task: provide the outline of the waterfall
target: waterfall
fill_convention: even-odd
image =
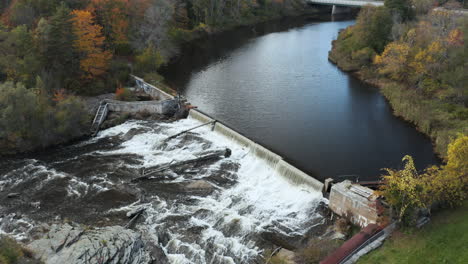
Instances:
[[[258,144],[256,144],[252,146],[253,151],[256,157],[262,159],[267,162],[268,165],[273,168],[276,168],[278,164],[282,159],[282,157],[276,154],[262,146]]]
[[[242,135],[233,130],[218,122],[215,124],[215,128],[214,131],[223,135],[233,141],[244,147],[248,148],[252,148],[255,144],[253,141]]]
[[[189,113],[189,118],[194,119],[203,123],[205,123],[209,122],[214,121],[213,119],[207,116],[200,112],[195,110],[191,110]]]
[[[252,153],[259,159],[263,160],[272,168],[276,170],[277,174],[286,179],[290,182],[297,185],[304,185],[310,188],[311,190],[320,192],[323,188],[323,183],[300,170],[283,160],[281,156],[256,143],[230,128],[216,121],[214,131],[246,148],[249,148]],[[211,118],[196,110],[191,110],[189,113],[189,118],[204,122],[214,121]]]
[[[280,175],[284,177],[289,181],[295,184],[300,185],[305,185],[311,187],[312,187],[313,190],[317,191],[321,191],[323,188],[323,183],[319,181],[305,173],[283,160],[280,160],[277,166],[277,170]]]

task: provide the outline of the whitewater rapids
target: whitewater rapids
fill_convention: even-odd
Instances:
[[[326,202],[321,193],[300,185],[293,185],[276,170],[275,166],[257,157],[249,148],[238,144],[205,126],[185,135],[169,141],[167,145],[159,147],[158,143],[169,136],[201,124],[195,119],[185,119],[174,122],[133,121],[102,131],[94,138],[56,151],[48,155],[0,161],[0,192],[5,193],[18,192],[22,194],[20,206],[5,198],[0,199],[0,211],[3,215],[0,221],[1,232],[12,235],[19,240],[27,240],[30,232],[38,223],[67,218],[79,223],[124,224],[127,220],[121,215],[142,207],[147,210],[134,228],[142,234],[144,239],[161,247],[170,263],[253,263],[262,253],[263,248],[271,245],[270,236],[291,239],[302,237],[314,227],[323,223],[323,217],[316,211],[320,203]],[[180,171],[168,171],[166,177],[134,184],[129,182],[144,168],[171,162],[195,158],[196,153],[228,147],[233,151],[231,157]],[[209,182],[213,187],[210,193],[184,192],[184,186],[196,180]],[[52,197],[45,192],[53,192]],[[108,219],[99,223],[102,218]]]

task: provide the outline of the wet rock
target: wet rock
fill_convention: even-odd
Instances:
[[[289,250],[282,248],[277,254],[277,256],[283,261],[280,263],[289,264],[295,264],[296,262],[294,261],[295,257],[295,253]]]
[[[214,186],[210,183],[206,181],[202,180],[199,180],[192,182],[184,187],[189,191],[198,192],[206,194],[208,194],[214,191]]]
[[[89,263],[130,263],[139,264],[152,263],[153,260],[146,248],[139,234],[131,230],[118,226],[114,226],[96,229],[86,229],[81,226],[74,224],[64,224],[62,225],[53,225],[48,233],[41,239],[31,242],[27,247],[34,252],[35,256],[46,263],[68,263],[72,264]]]
[[[7,196],[7,198],[16,198],[20,196],[20,193],[9,193]]]
[[[303,241],[298,241],[298,238],[296,237],[284,235],[270,231],[262,232],[261,236],[263,239],[268,241],[277,246],[290,250],[294,250],[298,248],[302,242]]]
[[[129,130],[122,138],[122,140],[127,141],[132,139],[133,137],[141,132],[140,129],[136,128],[133,128]]]

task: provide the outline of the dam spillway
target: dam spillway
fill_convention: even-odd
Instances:
[[[320,192],[323,188],[323,183],[319,181],[283,160],[283,158],[264,147],[256,143],[225,125],[217,121],[214,126],[214,131],[219,133],[231,140],[245,147],[258,158],[264,161],[277,172],[278,175],[285,178],[293,184],[304,185],[312,190]],[[189,113],[189,118],[197,120],[201,122],[209,122],[216,121],[201,112],[193,109]]]

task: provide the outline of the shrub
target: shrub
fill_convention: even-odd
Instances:
[[[53,98],[55,102],[42,90],[38,89],[26,89],[23,85],[19,83],[15,85],[10,82],[0,84],[0,152],[11,152],[24,151],[59,143],[82,134],[84,130],[88,117],[83,104],[78,98],[66,95],[62,92],[58,92]]]
[[[133,93],[133,92],[126,88],[119,87],[118,89],[117,87],[115,94],[115,98],[116,100],[125,101],[134,101],[136,100],[136,96]]]
[[[142,53],[140,55],[136,56],[136,72],[139,74],[151,72],[156,72],[161,65],[165,63],[165,59],[164,58],[161,54],[159,50],[156,49],[153,45],[149,45],[148,47],[144,49]]]
[[[32,264],[40,263],[42,262],[33,260],[33,256],[32,252],[27,249],[23,247],[14,240],[6,236],[0,235],[0,263],[3,264],[29,263]]]
[[[352,52],[351,58],[361,67],[367,65],[371,63],[376,54],[374,50],[368,47]]]

